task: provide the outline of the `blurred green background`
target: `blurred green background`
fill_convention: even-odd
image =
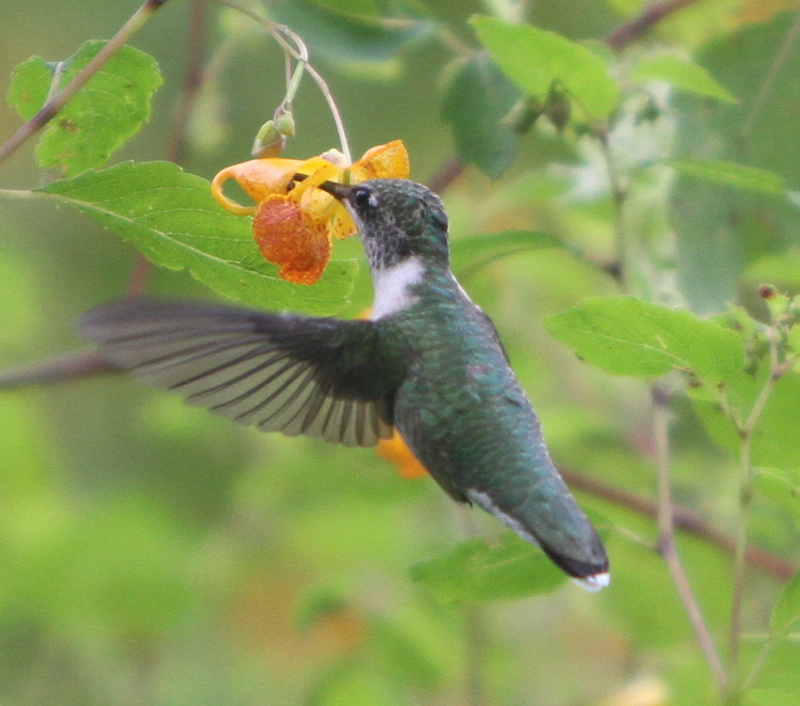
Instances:
[[[446,552],[468,536],[499,536],[496,521],[452,504],[430,479],[405,480],[372,450],[354,450],[242,429],[123,378],[110,376],[0,394],[0,703],[5,705],[264,704],[710,704],[710,679],[664,566],[653,550],[654,522],[597,496],[577,493],[586,510],[616,526],[608,538],[614,578],[609,590],[589,596],[570,583],[547,597],[465,606],[444,606],[407,574],[410,565]],[[463,285],[495,321],[521,380],[539,412],[557,463],[617,487],[652,497],[655,487],[649,399],[644,383],[591,370],[545,332],[541,320],[589,296],[617,293],[613,278],[561,248],[523,252],[463,271]],[[85,216],[46,203],[2,200],[0,204],[0,371],[80,347],[71,323],[82,311],[125,292],[136,251]],[[610,256],[612,206],[591,157],[551,130],[533,130],[520,138],[518,158],[496,181],[470,166],[445,194],[454,239],[510,229],[533,229],[556,235],[597,260]],[[298,27],[339,105],[355,154],[399,137],[410,151],[413,179],[426,182],[455,154],[453,136],[440,113],[452,51],[445,42],[422,37],[386,60],[355,60],[339,50],[315,51],[313,20]],[[283,98],[283,55],[257,27],[210,3],[205,6],[207,59],[226,46],[215,85],[202,92],[182,162],[186,170],[210,179],[221,167],[248,159],[253,136]],[[51,61],[69,56],[88,38],[109,38],[136,9],[136,4],[5,0],[0,11],[0,65],[5,75],[33,54]],[[131,43],[156,57],[165,78],[148,124],[111,161],[164,159],[170,146],[189,53],[190,2],[170,0]],[[710,441],[685,398],[675,400],[674,497],[727,531],[737,499],[732,460]],[[709,301],[702,285],[718,274],[717,293],[753,290],[745,268],[796,243],[796,218],[777,208],[756,239],[735,232],[736,268],[711,266],[709,250],[669,252],[695,266],[676,275],[699,285],[684,292],[689,301]],[[724,85],[738,71],[714,45],[733,31],[739,2],[703,2],[665,23],[649,42],[711,56],[704,64]],[[637,1],[542,0],[527,7],[527,20],[573,39],[601,39],[642,7]],[[679,548],[712,631],[723,636],[730,602],[730,558],[708,543],[686,535]],[[337,144],[332,120],[314,84],[306,80],[294,105],[298,131],[284,155],[304,159]],[[786,557],[799,556],[798,503],[781,495],[780,503],[758,502],[753,513],[754,541]],[[515,10],[516,2],[430,1],[424,7],[457,38],[477,47],[466,19],[476,12]],[[745,615],[756,636],[742,648],[751,659],[780,582],[753,569]],[[666,232],[662,186],[645,178],[632,208],[639,227],[656,241]],[[33,140],[1,166],[0,187],[33,188],[48,178],[35,167]],[[797,642],[776,650],[763,679],[800,694]],[[152,271],[149,292],[214,297],[185,272]],[[342,304],[342,316],[355,316],[371,302],[368,275],[362,266],[352,299]],[[797,119],[799,78],[783,74],[780,110]],[[697,215],[720,222],[741,195],[713,192],[719,210]],[[22,121],[5,103],[0,106],[0,141],[8,138]],[[710,105],[681,96],[674,100],[690,116]],[[360,257],[358,242],[336,243],[336,257]],[[796,162],[781,171],[777,156],[769,165],[798,187]],[[764,63],[752,72],[760,80],[775,54],[764,49]]]

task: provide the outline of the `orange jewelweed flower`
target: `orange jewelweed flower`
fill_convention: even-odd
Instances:
[[[394,464],[398,473],[402,478],[407,480],[419,478],[428,474],[427,470],[416,457],[406,443],[398,431],[395,428],[393,435],[390,439],[382,439],[378,442],[377,451],[378,455]]]
[[[256,159],[230,166],[220,171],[212,180],[212,195],[223,208],[237,215],[252,215],[255,241],[265,259],[279,266],[279,276],[287,281],[299,284],[313,284],[318,280],[329,260],[333,236],[340,239],[356,234],[356,228],[345,208],[331,195],[315,187],[326,181],[353,184],[373,178],[408,178],[410,170],[408,154],[401,140],[370,148],[357,162],[348,165],[343,155],[334,149],[307,160],[276,158]],[[244,206],[229,199],[222,191],[222,185],[233,178],[256,205]],[[305,179],[295,183],[295,174],[305,175]]]

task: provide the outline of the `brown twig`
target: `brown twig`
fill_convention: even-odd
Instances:
[[[664,18],[698,1],[699,0],[659,0],[648,5],[635,17],[619,26],[605,38],[605,42],[615,51],[619,51],[642,37]]]
[[[438,194],[444,193],[451,185],[455,180],[463,174],[465,167],[458,157],[451,157],[441,165],[428,182],[428,187],[434,192]]]
[[[187,65],[181,97],[173,118],[173,127],[164,159],[181,165],[185,158],[187,129],[197,96],[205,80],[204,61],[206,46],[206,38],[207,4],[206,0],[192,0],[187,31],[188,56]],[[152,263],[142,254],[137,252],[125,294],[131,297],[141,296],[145,290]]]
[[[190,7],[190,14],[187,27],[188,49],[187,65],[181,97],[173,118],[173,130],[166,151],[165,159],[180,164],[184,161],[185,155],[187,126],[198,94],[205,81],[204,58],[206,50],[206,36],[207,4],[206,0],[192,0]]]
[[[559,468],[560,473],[566,482],[573,488],[655,520],[658,513],[658,503],[654,500],[607,484],[571,470]],[[676,505],[672,506],[673,525],[676,529],[698,537],[721,549],[730,555],[734,554],[736,543],[734,538],[712,526],[703,518],[689,509]],[[745,557],[748,563],[784,581],[792,577],[799,567],[761,548],[748,546]]]
[[[109,372],[117,372],[118,368],[94,351],[74,351],[25,366],[0,373],[0,390],[9,390],[36,385],[44,385],[57,384]]]
[[[670,392],[661,384],[657,382],[650,387],[653,407],[653,433],[658,491],[657,517],[658,533],[658,549],[664,560],[702,652],[708,664],[720,694],[724,694],[728,686],[728,678],[683,566],[677,551],[673,518],[669,430],[669,410]]]
[[[6,159],[28,139],[50,122],[58,113],[113,55],[121,49],[129,40],[167,0],[146,0],[139,8],[88,64],[76,75],[72,81],[50,98],[40,110],[31,118],[4,144],[0,148],[0,164]]]

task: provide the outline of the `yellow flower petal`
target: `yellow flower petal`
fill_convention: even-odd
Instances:
[[[230,179],[235,179],[244,192],[258,205],[271,194],[285,194],[295,175],[304,165],[304,161],[278,158],[256,159],[230,166],[220,171],[212,180],[212,195],[223,208],[239,215],[254,215],[259,206],[243,206],[227,198],[222,191],[223,184]]]
[[[413,479],[422,477],[427,475],[427,471],[415,456],[396,429],[391,439],[384,439],[378,442],[377,453],[378,455],[394,464],[400,476],[405,479]]]
[[[367,150],[361,158],[350,167],[351,178],[350,183],[356,183],[373,178],[408,178],[410,174],[410,163],[408,153],[402,141],[396,140],[384,145],[380,145]]]
[[[299,200],[300,208],[311,218],[316,221],[324,222],[331,236],[341,239],[355,234],[358,230],[343,205],[331,195],[317,188],[310,188],[304,192]],[[288,194],[291,199],[294,195],[294,189]]]

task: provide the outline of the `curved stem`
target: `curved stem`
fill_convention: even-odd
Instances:
[[[655,25],[666,17],[698,1],[696,0],[659,0],[649,4],[636,16],[618,27],[606,37],[605,41],[612,49],[619,51],[642,37]]]
[[[273,38],[285,52],[299,62],[305,64],[305,69],[316,83],[327,103],[335,124],[342,152],[349,163],[353,162],[342,118],[334,99],[326,82],[310,63],[307,47],[300,37],[289,28],[283,25],[277,24],[250,9],[239,4],[233,0],[217,0],[220,2],[244,14],[260,24]],[[286,41],[285,37],[289,39],[295,46]]]

